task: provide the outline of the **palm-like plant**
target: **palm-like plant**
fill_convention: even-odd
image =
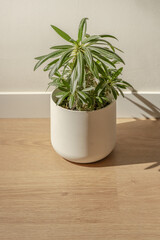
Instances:
[[[52,28],[64,39],[71,44],[65,45],[59,45],[51,47],[54,51],[46,55],[34,58],[38,61],[35,66],[34,71],[45,62],[48,60],[53,59],[44,67],[44,71],[49,71],[49,77],[50,81],[48,87],[52,86],[56,87],[53,94],[57,104],[68,109],[77,110],[95,110],[106,106],[107,105],[120,94],[124,97],[122,90],[132,86],[128,83],[120,78],[119,77],[123,69],[122,67],[117,69],[116,65],[120,63],[124,65],[124,62],[120,56],[116,53],[116,50],[121,51],[121,50],[112,45],[107,39],[109,38],[118,39],[111,35],[90,35],[86,33],[87,29],[87,18],[83,18],[79,24],[78,35],[78,40],[74,40],[66,33],[55,26],[51,25]]]

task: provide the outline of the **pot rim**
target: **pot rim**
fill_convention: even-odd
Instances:
[[[52,93],[50,96],[51,100],[56,106],[58,108],[62,110],[74,113],[91,113],[101,111],[105,109],[110,107],[111,106],[115,103],[116,103],[116,100],[113,99],[111,103],[110,103],[106,106],[102,108],[96,110],[84,111],[83,110],[81,111],[75,110],[67,109],[56,104],[52,97]]]

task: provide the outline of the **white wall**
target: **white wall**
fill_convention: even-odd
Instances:
[[[88,33],[95,34],[105,33],[112,34],[118,37],[119,41],[117,46],[124,50],[125,54],[123,56],[126,63],[123,78],[132,83],[138,91],[160,91],[160,0],[4,0],[0,0],[0,92],[29,91],[45,91],[48,80],[47,74],[40,69],[33,73],[33,69],[35,62],[33,57],[50,52],[49,47],[55,44],[63,43],[63,40],[51,29],[50,24],[56,25],[76,38],[78,24],[82,17],[88,17]]]

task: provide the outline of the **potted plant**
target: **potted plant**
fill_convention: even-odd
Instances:
[[[89,35],[87,32],[87,18],[83,18],[80,22],[78,30],[78,40],[74,40],[66,33],[55,26],[51,26],[61,37],[69,43],[65,45],[59,45],[51,47],[52,53],[34,58],[38,61],[35,66],[34,71],[45,62],[50,59],[50,62],[44,67],[44,71],[49,71],[49,80],[48,87],[55,86],[51,98],[51,140],[54,150],[64,158],[73,162],[84,163],[94,162],[104,158],[113,150],[116,140],[116,99],[119,94],[123,96],[123,89],[133,86],[120,78],[120,74],[122,73],[123,67],[116,68],[118,64],[124,64],[123,59],[115,51],[122,51],[111,44],[107,39],[117,39],[114,36],[105,34],[99,35]]]

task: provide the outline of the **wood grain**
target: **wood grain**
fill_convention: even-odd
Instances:
[[[115,150],[105,160],[92,164],[82,165],[70,163],[59,157],[52,148],[50,143],[49,126],[49,119],[0,119],[0,240],[82,240],[109,240],[135,240],[160,240],[160,171],[160,121],[127,119],[123,120],[118,120],[117,129],[117,144]]]

